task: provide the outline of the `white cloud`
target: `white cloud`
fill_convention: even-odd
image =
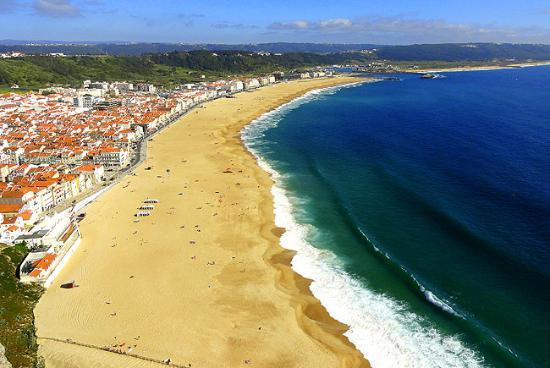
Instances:
[[[56,17],[72,17],[80,15],[80,10],[69,0],[35,0],[33,6],[36,12],[41,15],[45,16]]]
[[[341,18],[337,18],[339,19],[332,19],[320,21],[315,24],[315,27],[320,29],[343,28],[348,28],[352,26],[353,24],[351,20],[349,19]]]
[[[278,30],[293,30],[308,29],[310,25],[307,21],[299,20],[291,22],[286,23],[284,22],[277,22],[273,23],[268,27],[269,29]]]
[[[424,20],[399,17],[363,17],[354,19],[339,18],[322,20],[311,22],[302,20],[283,23],[279,22],[271,24],[268,29],[275,31],[287,31],[300,32],[312,39],[316,37],[321,39],[344,40],[356,42],[401,43],[461,42],[517,42],[550,43],[550,28],[536,27],[522,27],[502,26],[493,24],[485,25],[462,23],[453,23],[442,20]]]

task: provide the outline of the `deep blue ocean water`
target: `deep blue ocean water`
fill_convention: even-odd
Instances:
[[[414,75],[403,75],[401,81],[384,81],[311,94],[259,119],[242,133],[248,146],[273,173],[277,186],[274,190],[278,224],[289,228],[282,241],[283,246],[299,251],[292,264],[297,271],[313,279],[312,290],[334,317],[351,326],[348,336],[376,367],[550,367],[550,66],[510,70],[446,73],[444,78],[423,81]]]

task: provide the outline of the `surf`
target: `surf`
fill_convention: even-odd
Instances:
[[[277,171],[262,155],[262,141],[267,130],[275,128],[280,120],[289,112],[303,104],[336,92],[341,87],[309,93],[260,117],[243,129],[241,136],[246,147],[256,158],[259,165],[270,174],[274,182],[272,189],[276,225],[286,229],[281,239],[281,246],[287,249],[297,251],[291,265],[297,273],[312,280],[311,291],[323,304],[331,316],[350,327],[345,335],[365,356],[374,368],[399,367],[482,367],[486,365],[482,356],[463,342],[458,335],[445,334],[424,318],[410,311],[406,305],[383,293],[370,290],[367,281],[345,272],[343,262],[333,252],[315,247],[310,241],[319,229],[307,224],[302,224],[297,220],[296,213],[307,209],[300,207],[300,201],[285,188],[285,174]],[[457,314],[449,305],[418,283],[418,288],[423,288],[425,297],[436,306],[449,313]]]

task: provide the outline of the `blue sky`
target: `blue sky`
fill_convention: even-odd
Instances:
[[[205,0],[199,1],[173,0],[0,0],[0,39],[34,40],[95,41],[122,41],[210,43],[309,42],[400,44],[446,42],[509,42],[550,43],[550,0],[476,0],[340,0],[336,1],[292,0],[267,1],[263,0]]]

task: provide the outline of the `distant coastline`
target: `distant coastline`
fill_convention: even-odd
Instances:
[[[550,65],[550,61],[543,61],[539,62],[534,62],[518,63],[503,65],[483,65],[475,66],[453,67],[430,68],[420,69],[414,69],[410,68],[403,71],[407,73],[422,74],[426,73],[449,72],[455,72],[478,71],[498,70],[507,69],[512,69],[530,67],[543,66]]]

